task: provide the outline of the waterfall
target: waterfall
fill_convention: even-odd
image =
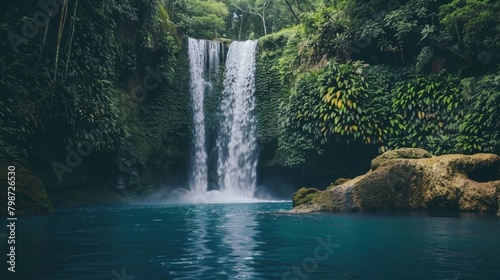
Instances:
[[[221,106],[221,127],[217,141],[218,155],[218,170],[220,191],[231,196],[247,198],[252,198],[255,190],[256,184],[257,148],[256,139],[256,120],[254,116],[255,98],[255,57],[257,41],[249,41],[242,42],[233,42],[230,46],[227,57],[224,85]]]
[[[222,42],[214,42],[210,41],[208,46],[209,52],[209,76],[212,81],[216,81],[216,80],[219,70],[220,55],[222,51],[222,46],[223,46]]]
[[[222,42],[217,42],[188,38],[188,52],[190,64],[190,87],[194,126],[193,137],[193,151],[191,167],[191,173],[189,185],[191,190],[197,193],[205,192],[208,184],[207,173],[207,157],[206,146],[205,123],[204,101],[206,92],[212,89],[212,81],[215,77],[218,71]]]
[[[220,129],[216,140],[217,154],[218,191],[207,191],[208,181],[207,174],[208,170],[207,165],[208,160],[206,142],[204,102],[206,93],[211,91],[219,71],[220,55],[223,51],[221,42],[213,42],[188,38],[188,47],[190,66],[190,87],[194,126],[193,135],[193,151],[189,186],[190,190],[181,196],[181,200],[195,202],[213,202],[217,201],[232,202],[252,199],[256,185],[257,148],[256,139],[256,121],[254,116],[255,98],[255,57],[257,41],[231,42],[227,56],[224,85],[220,107]]]

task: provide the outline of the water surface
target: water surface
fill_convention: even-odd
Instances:
[[[161,279],[500,279],[500,218],[494,215],[413,213],[391,214],[286,214],[281,211],[291,209],[291,202],[279,203],[160,205],[109,207],[67,208],[57,209],[56,214],[45,216],[19,217],[17,229],[17,257],[15,277],[6,273],[5,256],[5,242],[1,242],[3,270],[0,275],[8,275],[10,279],[114,279],[118,280]]]

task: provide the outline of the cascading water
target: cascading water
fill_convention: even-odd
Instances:
[[[211,202],[220,201],[227,202],[249,200],[253,198],[256,182],[257,149],[256,140],[256,122],[253,112],[255,105],[254,93],[255,89],[255,56],[257,41],[234,42],[230,45],[227,57],[224,86],[220,108],[221,116],[221,122],[219,134],[216,141],[218,153],[217,171],[219,180],[219,191],[207,191],[208,182],[207,177],[207,149],[206,145],[204,104],[206,91],[212,88],[212,83],[217,76],[222,48],[222,43],[188,38],[190,66],[190,87],[194,121],[193,156],[191,172],[190,191],[182,196],[181,200],[196,202]]]
[[[221,192],[233,196],[245,198],[252,198],[255,190],[256,184],[257,148],[256,139],[256,121],[253,112],[255,105],[255,57],[257,41],[247,41],[243,42],[232,42],[227,56],[223,95],[221,105],[222,120],[220,132],[217,141],[219,186]]]
[[[218,71],[219,65],[221,46],[222,42],[217,42],[188,38],[188,50],[190,65],[190,88],[193,113],[194,126],[193,137],[193,157],[191,167],[191,176],[190,187],[191,191],[198,193],[205,192],[208,184],[207,175],[207,161],[204,106],[205,94],[207,90],[212,88],[211,81]]]
[[[222,42],[217,42],[209,41],[208,47],[209,51],[209,76],[212,81],[216,81],[216,80],[219,70],[220,55],[222,51],[222,46],[223,46]]]

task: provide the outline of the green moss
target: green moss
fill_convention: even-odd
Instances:
[[[260,55],[256,62],[256,115],[258,122],[257,134],[259,139],[263,141],[267,141],[277,137],[279,133],[280,107],[281,96],[283,96],[280,76],[277,69],[273,67],[275,63],[275,59],[266,59]]]
[[[301,53],[299,50],[299,45],[303,38],[301,28],[297,26],[260,38],[259,41],[259,51],[256,63],[256,115],[258,123],[257,132],[260,143],[264,145],[266,154],[271,156],[266,158],[266,166],[274,165],[289,166],[295,166],[303,162],[304,155],[301,149],[305,144],[296,142],[297,135],[292,135],[284,129],[284,121],[283,106],[285,106],[294,86],[295,77],[307,66],[301,59]]]
[[[259,140],[266,142],[274,138],[278,138],[281,117],[280,112],[280,104],[289,93],[291,86],[290,81],[285,82],[283,73],[287,72],[281,65],[280,61],[285,60],[284,53],[289,39],[296,29],[288,29],[264,37],[259,40],[259,50],[256,62],[256,115],[258,122],[258,126],[257,131]],[[290,67],[289,61],[287,67]]]
[[[133,154],[133,155],[141,165],[148,165],[150,159],[159,153],[163,153],[164,147],[181,143],[181,145],[177,145],[180,151],[176,154],[184,153],[184,146],[191,122],[191,116],[189,108],[189,62],[186,48],[163,55],[159,62],[163,80],[158,87],[148,92],[144,102],[137,108],[130,111],[126,120],[129,134],[126,146],[124,150]],[[169,69],[175,69],[175,72],[172,73]]]
[[[307,188],[303,187],[296,192],[292,198],[294,208],[295,207],[296,207],[303,204],[308,203],[314,200],[320,192],[318,189],[314,188]]]

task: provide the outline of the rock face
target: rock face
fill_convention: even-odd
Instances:
[[[363,175],[329,188],[324,191],[316,191],[312,197],[310,191],[299,190],[293,197],[294,207],[293,212],[357,212],[410,210],[427,209],[458,210],[500,213],[500,157],[493,154],[460,155],[456,154],[433,156],[424,150],[407,148],[387,152],[374,159],[372,163],[372,170]]]
[[[47,193],[40,179],[21,164],[17,163],[12,163],[15,168],[15,215],[38,214],[49,213],[53,211],[52,205],[48,198]],[[0,180],[6,184],[7,180],[7,164],[1,163],[0,168],[2,171],[0,174]],[[0,215],[5,216],[7,215],[7,199],[5,195],[0,203],[1,210],[0,211]],[[5,194],[7,194],[7,187],[5,187]]]

